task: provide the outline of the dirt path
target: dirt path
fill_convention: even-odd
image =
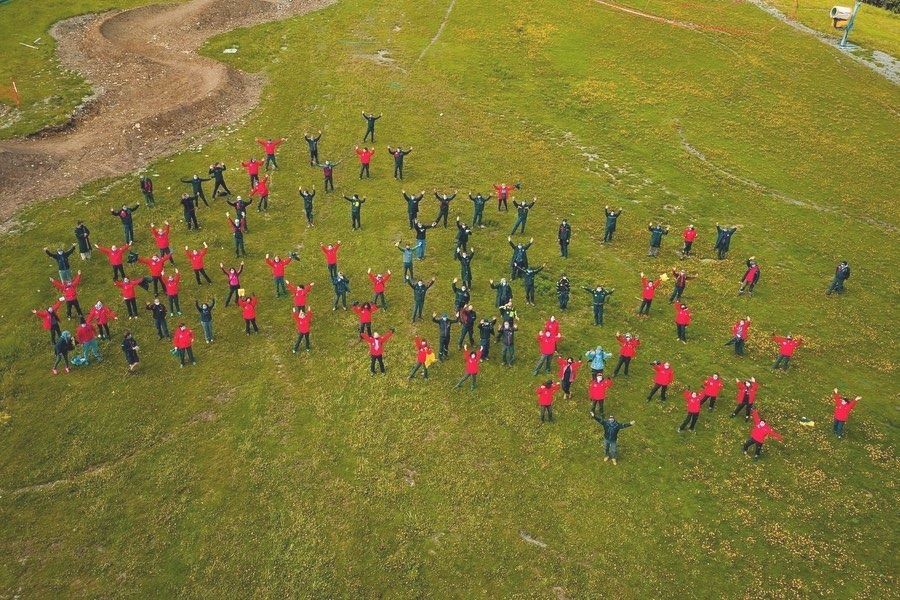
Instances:
[[[79,72],[93,85],[95,94],[77,114],[69,126],[28,139],[0,141],[0,223],[6,222],[20,207],[37,200],[67,195],[93,179],[120,175],[143,166],[159,156],[178,150],[187,136],[239,119],[258,103],[263,77],[246,73],[194,53],[209,37],[240,27],[286,18],[325,6],[334,0],[191,0],[182,4],[154,5],[130,10],[78,17],[57,23],[51,31],[58,43],[57,53],[65,66]]]

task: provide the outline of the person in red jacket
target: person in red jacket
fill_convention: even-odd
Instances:
[[[677,432],[681,433],[686,426],[693,433],[697,421],[701,410],[701,395],[685,388],[684,393],[687,411],[687,415],[681,425],[677,428]]]
[[[690,224],[683,234],[684,245],[681,253],[682,259],[688,256],[690,256],[691,252],[692,245],[695,240],[697,236],[697,232],[693,224]]]
[[[372,332],[371,323],[372,319],[372,315],[378,308],[376,305],[366,302],[361,305],[357,302],[353,302],[352,309],[359,317],[359,321],[358,332],[361,339],[364,332],[371,336]]]
[[[754,423],[750,433],[750,437],[743,446],[743,454],[746,455],[749,448],[755,444],[756,448],[753,460],[758,461],[763,444],[768,436],[770,436],[781,442],[782,436],[769,426],[766,421],[760,418],[758,411],[752,410],[753,423]]]
[[[504,184],[494,184],[493,187],[497,193],[498,205],[498,211],[499,213],[502,207],[508,213],[508,207],[507,202],[510,192],[514,189],[520,189],[522,184],[518,183],[512,185]]]
[[[294,311],[297,312],[306,310],[307,302],[307,296],[315,283],[311,282],[305,286],[301,284],[299,286],[295,286],[286,280],[285,282],[288,290],[293,294],[294,302]]]
[[[541,357],[533,372],[533,376],[537,376],[541,369],[546,365],[546,373],[550,373],[552,357],[556,354],[558,341],[562,338],[561,334],[553,335],[550,331],[542,330],[536,336],[540,349]]]
[[[335,244],[328,244],[327,246],[320,242],[320,248],[325,256],[330,279],[334,280],[337,276],[338,272],[337,263],[337,256],[341,245],[341,241],[339,241]]]
[[[167,275],[163,272],[163,284],[167,296],[169,309],[170,317],[174,317],[176,312],[179,316],[183,315],[180,309],[179,292],[179,286],[181,279],[180,271],[176,268],[173,275],[171,274]]]
[[[797,338],[796,341],[790,333],[787,337],[782,337],[772,334],[772,340],[779,345],[779,353],[772,368],[773,370],[778,369],[780,365],[785,372],[788,370],[789,362],[795,351],[805,341],[801,338]]]
[[[252,188],[249,194],[250,199],[257,194],[259,196],[259,200],[257,203],[257,212],[263,211],[267,212],[268,207],[269,189],[268,183],[269,181],[269,176],[267,175]]]
[[[374,296],[372,303],[373,305],[377,306],[379,298],[381,299],[381,308],[388,309],[384,295],[387,283],[390,279],[392,274],[389,269],[386,274],[373,274],[370,267],[367,271],[368,276],[372,284]]]
[[[310,352],[310,341],[309,334],[310,334],[312,310],[306,310],[304,306],[298,311],[291,313],[297,325],[298,335],[292,352],[297,354],[301,341],[305,340],[306,348],[306,352]]]
[[[619,360],[613,374],[614,377],[618,375],[620,369],[624,364],[624,375],[628,378],[630,362],[635,357],[637,348],[640,344],[639,336],[632,337],[630,333],[626,333],[624,337],[617,331],[616,338],[620,345],[620,355]]]
[[[655,361],[651,364],[655,372],[654,385],[645,401],[649,403],[657,391],[661,389],[661,401],[665,404],[667,397],[667,392],[668,386],[674,381],[674,372],[669,362]]]
[[[251,189],[260,181],[258,176],[260,167],[263,165],[263,161],[256,160],[255,158],[251,158],[250,161],[241,162],[242,167],[246,169],[250,178],[250,185]]]
[[[131,243],[120,247],[114,245],[109,248],[103,247],[95,243],[94,246],[96,248],[101,252],[107,255],[111,266],[113,270],[113,280],[118,281],[119,273],[124,278],[126,277],[123,265],[123,254],[131,248]]]
[[[571,385],[577,375],[578,370],[582,365],[582,361],[576,361],[571,357],[566,358],[558,357],[557,362],[559,369],[558,377],[560,381],[561,388],[565,395],[565,399],[571,399]]]
[[[745,409],[745,420],[749,421],[751,412],[755,410],[755,398],[759,385],[754,376],[749,379],[744,381],[736,378],[737,386],[737,395],[736,399],[737,407],[730,416],[730,418],[737,416],[742,409]]]
[[[110,309],[99,300],[91,309],[88,315],[88,323],[96,323],[99,333],[99,340],[112,339],[108,325],[109,319],[117,320],[117,315]]]
[[[749,332],[751,324],[751,319],[749,315],[745,319],[741,319],[733,326],[732,331],[733,336],[729,341],[725,343],[725,346],[734,345],[735,354],[740,357],[744,357],[744,346],[749,336]]]
[[[180,361],[180,365],[183,369],[185,365],[185,355],[187,355],[192,365],[197,365],[192,350],[192,343],[194,339],[194,335],[192,330],[188,329],[184,323],[180,323],[173,337],[173,344]]]
[[[474,391],[476,387],[476,382],[480,364],[483,348],[479,348],[479,350],[470,352],[466,344],[463,349],[466,354],[466,372],[462,379],[453,387],[456,389],[460,388],[465,380],[471,378],[471,383],[470,390]]]
[[[685,304],[681,303],[678,303],[674,305],[676,313],[675,318],[677,333],[677,338],[684,343],[687,343],[686,334],[686,328],[690,325],[691,319],[691,312]]]
[[[265,167],[268,172],[271,164],[277,171],[278,167],[275,154],[277,147],[287,138],[281,138],[275,142],[270,138],[266,140],[257,139],[257,143],[264,148],[266,156],[265,163]]]
[[[362,339],[369,345],[370,359],[370,367],[371,375],[375,376],[375,366],[377,361],[380,368],[381,373],[385,375],[385,369],[383,359],[384,345],[393,335],[395,329],[391,329],[391,331],[383,336],[381,336],[376,332],[370,336],[366,334],[361,334]]]
[[[82,271],[78,270],[76,277],[70,281],[56,281],[51,277],[49,278],[52,285],[62,292],[67,308],[67,318],[72,319],[72,309],[74,308],[80,318],[84,316],[80,307],[80,304],[77,298],[77,286],[80,284]]]
[[[758,281],[761,273],[760,268],[755,261],[755,257],[751,257],[746,261],[747,269],[741,280],[741,286],[738,292],[738,295],[742,295],[746,288],[749,296],[752,297],[754,287]]]
[[[154,254],[149,258],[139,257],[138,261],[148,266],[154,289],[154,296],[158,298],[159,292],[159,286],[162,282],[162,273],[165,265],[165,261],[168,255],[161,256]]]
[[[169,255],[169,260],[173,266],[175,263],[174,258],[170,249],[170,225],[167,220],[164,222],[165,228],[156,228],[153,223],[150,224],[151,232],[156,241],[160,256]]]
[[[555,317],[551,315],[549,319],[545,322],[544,327],[544,331],[548,331],[554,336],[560,333],[560,323]]]
[[[419,368],[423,369],[425,379],[428,379],[428,363],[434,361],[433,353],[427,341],[415,335],[415,346],[417,354],[417,358],[416,362],[407,379],[412,379],[415,375]]]
[[[708,408],[709,412],[713,410],[719,394],[723,387],[723,382],[718,373],[715,373],[706,379],[703,384],[703,396],[701,400],[701,407],[708,399],[710,403]]]
[[[673,284],[673,290],[669,298],[669,302],[670,304],[676,301],[680,301],[685,290],[687,282],[697,278],[697,276],[689,276],[684,268],[680,270],[672,269]]]
[[[546,415],[550,423],[554,423],[552,412],[552,406],[554,398],[554,394],[561,388],[561,384],[554,384],[552,379],[549,379],[535,390],[538,397],[538,403],[540,407],[540,414],[541,422],[543,423]]]
[[[185,246],[185,253],[191,262],[192,266],[198,286],[203,286],[200,277],[202,275],[206,279],[207,283],[212,283],[211,280],[205,270],[204,258],[209,250],[206,242],[203,242],[203,250],[190,250],[188,246]]]
[[[289,295],[285,286],[285,268],[293,261],[290,257],[282,259],[277,255],[272,259],[270,259],[270,254],[265,254],[265,262],[272,270],[275,289],[275,297],[279,298],[282,294]]]
[[[834,417],[833,432],[837,435],[838,439],[842,439],[845,424],[851,412],[854,408],[859,400],[861,400],[861,396],[855,397],[852,401],[847,397],[842,397],[839,393],[838,388],[834,388],[833,395],[834,403],[835,407],[834,412]]]
[[[365,172],[366,178],[370,178],[370,166],[371,158],[375,152],[375,148],[369,149],[365,146],[362,150],[357,146],[355,146],[355,151],[359,157],[361,167],[359,175],[359,179],[363,179],[363,174]]]
[[[242,316],[245,322],[245,332],[248,336],[251,335],[250,329],[251,324],[255,333],[259,332],[256,321],[256,307],[258,303],[258,300],[254,292],[250,297],[238,297],[238,304],[242,310]]]
[[[57,336],[61,334],[58,315],[58,311],[64,299],[60,298],[56,303],[45,310],[40,311],[33,309],[32,312],[35,316],[42,320],[43,329],[50,332],[51,340],[51,344],[55,346]]]
[[[642,301],[637,314],[641,317],[648,317],[650,312],[650,308],[655,295],[656,290],[661,283],[660,278],[654,281],[648,280],[643,272],[641,272],[642,294]]]
[[[592,401],[591,414],[599,413],[601,416],[605,414],[604,403],[608,389],[613,384],[613,380],[605,378],[602,373],[598,373],[595,378],[589,385],[589,399]]]
[[[83,357],[85,366],[89,364],[89,353],[92,353],[99,363],[102,359],[98,349],[98,343],[96,339],[97,335],[92,325],[82,317],[80,320],[80,325],[76,328],[75,337],[76,341],[83,346]]]

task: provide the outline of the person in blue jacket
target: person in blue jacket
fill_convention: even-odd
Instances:
[[[613,465],[617,465],[617,440],[619,432],[625,428],[635,425],[635,421],[624,423],[618,422],[613,415],[609,415],[607,419],[596,416],[594,412],[590,412],[590,416],[596,420],[604,429],[604,450],[605,454],[604,461],[612,460]]]
[[[737,230],[737,227],[727,228],[722,228],[717,222],[716,226],[717,232],[717,238],[713,249],[718,251],[717,258],[719,260],[725,259],[730,248],[730,244],[731,238]]]
[[[598,345],[595,349],[587,351],[584,356],[591,360],[590,366],[592,371],[592,379],[596,378],[597,375],[603,373],[605,366],[605,361],[613,356],[611,353],[605,352],[602,345]]]

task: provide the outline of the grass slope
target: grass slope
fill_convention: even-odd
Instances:
[[[120,242],[122,232],[107,207],[138,199],[134,177],[88,185],[76,195],[23,211],[17,231],[0,239],[0,285],[4,299],[0,404],[9,418],[2,428],[0,586],[4,594],[368,597],[599,597],[889,597],[896,586],[896,339],[896,174],[884,164],[897,142],[896,87],[750,6],[700,3],[721,26],[761,32],[739,36],[674,29],[587,3],[457,1],[440,37],[418,61],[445,15],[445,3],[342,3],[302,18],[221,36],[206,48],[211,57],[237,43],[236,67],[266,71],[271,81],[257,113],[213,142],[154,164],[160,208],[137,212],[139,250],[151,250],[147,222],[173,221],[175,247],[210,243],[209,264],[232,263],[222,204],[200,213],[202,232],[188,234],[179,222],[177,177],[257,153],[254,137],[286,135],[268,216],[251,212],[244,286],[260,294],[260,336],[247,339],[235,309],[215,309],[216,345],[197,344],[198,366],[180,370],[145,318],[133,328],[143,351],[140,375],[126,377],[118,344],[107,345],[103,364],[52,378],[46,339],[28,310],[51,302],[45,278],[56,273],[39,248],[69,241],[76,218],[85,218],[100,243]],[[398,329],[387,350],[388,377],[371,379],[351,313],[332,313],[319,241],[343,240],[341,267],[352,278],[352,299],[369,297],[365,269],[401,271],[394,240],[409,239],[400,187],[391,177],[386,144],[411,145],[405,189],[487,190],[490,182],[522,180],[522,195],[540,197],[528,224],[532,262],[549,264],[538,284],[538,308],[522,307],[517,366],[506,371],[491,359],[474,394],[451,390],[464,367],[458,354],[434,369],[430,383],[407,381],[414,330],[437,342],[434,324],[408,325],[411,295],[395,278],[388,290],[389,311],[376,314],[376,330]],[[608,410],[639,425],[622,433],[619,468],[602,463],[599,428],[588,418],[584,375],[576,384],[576,399],[556,403],[557,425],[539,427],[531,368],[537,358],[532,335],[551,312],[563,323],[562,353],[576,355],[628,329],[645,339],[630,380],[616,379]],[[748,427],[725,416],[734,396],[729,385],[716,412],[702,414],[697,435],[674,433],[683,415],[679,392],[717,370],[728,380],[756,375],[762,384],[760,408],[786,437],[754,465],[738,453]],[[695,314],[688,346],[676,343],[670,310],[662,293],[650,320],[635,320],[640,270],[656,274],[677,265],[678,232],[691,221],[700,228],[699,258],[686,264],[700,275],[685,295]],[[274,301],[263,255],[301,246],[301,264],[289,266],[289,280],[315,281],[313,354],[293,356],[289,300]],[[362,233],[349,232],[349,206],[337,197],[316,197],[318,228],[305,228],[296,185],[321,185],[320,171],[305,167],[304,130],[324,129],[321,159],[345,159],[337,170],[338,192],[366,194]],[[511,216],[487,210],[489,228],[475,233],[474,302],[480,316],[493,313],[488,279],[506,275]],[[438,229],[416,274],[439,277],[426,302],[426,313],[451,309],[452,230]],[[590,327],[588,296],[578,290],[564,315],[554,308],[553,282],[563,269],[577,286],[602,282],[617,288],[603,329]],[[360,110],[382,112],[372,181],[358,182],[351,150],[364,131]],[[644,404],[653,358],[672,360],[677,376],[669,406]],[[98,297],[122,309],[102,255],[85,266],[84,304]],[[840,444],[830,434],[831,388],[864,396]],[[772,374],[769,331],[807,338],[788,374]],[[755,320],[748,357],[739,362],[722,345],[735,318],[747,314]],[[715,222],[741,224],[729,261],[708,261]],[[735,297],[744,256],[758,256],[764,275],[754,298]],[[214,288],[184,284],[185,319],[201,332],[191,303],[214,292],[221,302],[225,285],[213,267]],[[646,223],[652,218],[674,226],[658,260],[646,259]],[[626,207],[614,246],[600,248],[603,204]],[[845,296],[831,299],[823,294],[837,260],[855,267]],[[555,246],[556,221],[565,215],[576,233],[565,265]],[[838,118],[849,97],[861,118],[852,124]],[[234,191],[246,185],[242,173],[228,172]],[[390,51],[388,65],[372,61],[376,50]],[[471,219],[467,199],[452,212]],[[799,416],[814,417],[815,429],[800,427]]]

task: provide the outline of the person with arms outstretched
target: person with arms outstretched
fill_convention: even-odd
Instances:
[[[842,397],[839,393],[838,388],[834,388],[833,392],[834,406],[834,415],[833,432],[837,435],[838,439],[842,439],[845,425],[851,412],[862,397],[858,396],[851,401],[849,397]]]
[[[618,211],[611,210],[609,206],[606,206],[604,210],[606,219],[605,224],[604,236],[602,242],[603,243],[611,243],[613,239],[613,235],[616,230],[617,225],[617,221],[623,210],[621,207]]]
[[[191,185],[192,189],[191,193],[196,201],[202,200],[207,207],[210,207],[204,193],[202,185],[205,182],[210,181],[210,178],[201,178],[195,173],[191,179],[180,179],[180,182],[184,184]]]
[[[755,445],[755,453],[753,457],[754,462],[758,460],[764,443],[767,437],[772,437],[777,440],[781,441],[783,439],[781,435],[769,426],[767,422],[760,417],[758,411],[752,410],[753,426],[751,430],[749,439],[744,444],[742,450],[744,455],[746,455],[750,447]]]
[[[304,209],[307,221],[307,227],[314,227],[313,200],[316,193],[315,186],[312,186],[311,190],[307,190],[301,186],[298,191],[303,201]]]
[[[282,137],[278,140],[274,140],[270,138],[265,141],[261,139],[256,140],[259,145],[263,147],[266,155],[265,164],[265,168],[268,172],[271,164],[277,171],[278,167],[275,154],[277,147],[287,139]]]
[[[318,162],[318,144],[322,134],[321,129],[315,137],[310,136],[308,133],[304,133],[304,139],[307,141],[309,148],[310,161],[309,162],[310,166],[315,166]]]
[[[398,146],[395,150],[388,146],[388,153],[392,155],[394,159],[394,178],[398,180],[403,180],[403,169],[404,157],[408,154],[412,152],[413,148],[410,146],[408,150],[404,151]]]

